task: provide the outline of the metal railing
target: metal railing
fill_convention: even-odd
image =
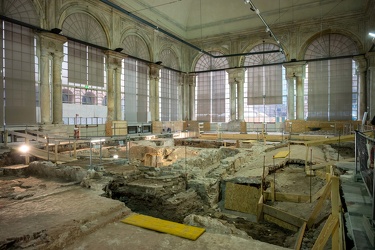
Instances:
[[[374,162],[375,148],[375,141],[374,137],[367,136],[361,132],[356,131],[355,136],[355,143],[356,165],[356,174],[360,174],[368,192],[371,198],[372,206],[372,214],[371,221],[373,226],[375,226],[375,205],[374,201],[375,187]]]

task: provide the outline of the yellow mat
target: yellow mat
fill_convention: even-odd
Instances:
[[[275,158],[285,158],[287,155],[288,157],[289,151],[281,151],[277,153],[274,157]]]
[[[173,222],[152,217],[138,214],[133,214],[120,221],[122,222],[133,225],[161,232],[170,234],[189,239],[194,240],[198,238],[204,233],[205,229],[203,228],[195,227]]]

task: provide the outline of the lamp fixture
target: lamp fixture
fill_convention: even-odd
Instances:
[[[115,49],[114,50],[114,51],[119,52],[120,52],[124,49],[122,48],[117,48]]]
[[[280,47],[280,52],[283,53],[283,49],[282,49],[280,41],[278,40],[276,36],[272,31],[271,29],[266,22],[260,13],[260,10],[256,8],[252,0],[244,0],[244,3],[250,5],[250,9],[253,11],[255,11],[259,18],[263,23],[266,27],[266,32],[269,33],[270,37],[272,37],[275,41]]]
[[[162,61],[159,61],[155,62],[155,64],[160,65],[162,64]]]
[[[370,32],[369,34],[370,36],[375,38],[375,33]]]

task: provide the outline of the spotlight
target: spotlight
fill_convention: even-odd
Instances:
[[[155,64],[161,65],[162,63],[162,61],[159,61],[155,62]]]
[[[250,10],[255,11],[256,11],[256,10],[253,5],[250,4]]]
[[[118,159],[118,155],[113,155],[114,160],[115,159]]]
[[[245,4],[249,4],[250,2],[250,0],[244,0],[244,2]]]
[[[375,33],[371,33],[371,31],[369,34],[370,36],[375,38]]]
[[[27,145],[25,144],[21,146],[20,145],[19,150],[23,153],[27,153],[30,149],[31,148]]]
[[[117,48],[115,49],[114,50],[114,51],[119,52],[120,52],[124,49],[122,48]]]

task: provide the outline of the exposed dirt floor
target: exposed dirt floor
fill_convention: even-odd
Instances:
[[[348,159],[354,157],[354,144],[326,145],[307,148],[299,143],[266,143],[256,141],[243,143],[215,141],[184,140],[158,139],[158,140],[130,142],[128,146],[104,146],[90,150],[82,149],[77,152],[78,161],[60,164],[44,161],[34,161],[28,166],[22,164],[24,159],[12,151],[4,153],[1,158],[0,179],[0,249],[193,249],[273,249],[294,248],[298,233],[298,227],[268,218],[258,222],[256,208],[261,193],[270,194],[274,184],[276,195],[274,202],[269,196],[263,203],[307,222],[318,200],[311,199],[325,186],[326,167],[315,170],[313,175],[308,175],[305,170],[322,163]],[[206,228],[206,232],[198,240],[193,241],[124,224],[119,221],[131,213],[139,213],[177,222]],[[311,249],[331,211],[330,202],[327,198],[313,226],[306,231],[301,249]],[[278,201],[278,193],[301,195],[306,201],[296,202]],[[275,158],[279,152],[284,153],[283,157]],[[330,249],[329,243],[325,249]],[[308,160],[306,169],[306,155]]]

